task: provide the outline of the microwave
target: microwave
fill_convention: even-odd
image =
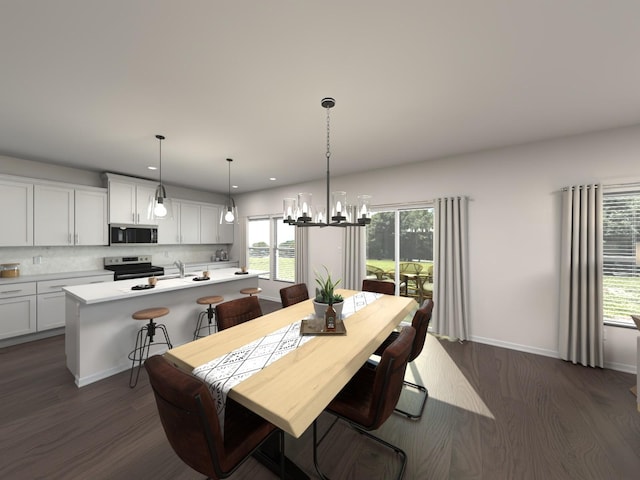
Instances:
[[[158,244],[158,230],[157,226],[143,226],[119,225],[111,224],[109,228],[110,245],[139,244]]]

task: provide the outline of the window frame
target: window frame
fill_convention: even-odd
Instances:
[[[639,277],[638,281],[639,285],[635,288],[636,298],[640,298],[640,263],[637,263],[637,250],[640,246],[640,187],[625,186],[621,188],[604,188],[603,193],[602,219],[603,225],[603,243],[602,260],[603,264],[602,295],[603,310],[602,315],[604,325],[609,326],[632,329],[638,329],[630,316],[632,312],[627,312],[628,318],[623,320],[605,317],[605,311],[607,299],[613,290],[612,283],[608,281],[606,277],[614,277],[618,275],[606,275],[606,271],[612,271],[614,262],[618,263],[619,268],[614,271],[624,274],[626,270],[630,271],[631,277]],[[608,217],[606,208],[607,198],[618,197],[636,197],[638,200],[638,206],[634,208],[633,222],[638,228],[638,233],[632,233],[632,240],[630,244],[626,246],[627,250],[633,250],[633,255],[616,253],[607,253],[606,237],[605,233],[606,229],[606,222]]]
[[[277,215],[263,215],[247,218],[247,238],[246,251],[247,259],[251,259],[251,249],[262,247],[252,247],[249,243],[249,232],[251,228],[251,223],[259,221],[267,221],[269,226],[268,257],[269,273],[258,277],[267,280],[295,284],[295,278],[296,259],[295,250],[295,235],[294,238],[294,245],[292,249],[282,248],[278,245],[278,228],[283,219],[282,214]],[[293,249],[293,255],[287,258],[293,258],[293,279],[287,279],[279,278],[278,261],[281,256],[281,252],[289,252]],[[250,260],[247,262],[250,264]]]

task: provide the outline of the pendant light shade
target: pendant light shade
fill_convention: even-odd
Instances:
[[[173,218],[173,211],[171,199],[167,198],[166,190],[162,182],[162,141],[166,138],[161,135],[155,135],[159,142],[159,184],[156,188],[154,195],[150,200],[148,211],[148,219],[154,221]]]
[[[231,179],[230,174],[231,163],[234,159],[227,158],[228,166],[228,197],[224,209],[221,213],[220,219],[220,223],[232,224],[238,222],[238,215],[236,206],[235,202],[231,196]]]

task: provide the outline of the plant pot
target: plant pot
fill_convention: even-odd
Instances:
[[[325,314],[328,304],[324,303],[319,303],[314,300],[313,301],[315,313],[316,318],[324,318]],[[344,303],[342,300],[341,302],[333,303],[333,307],[336,312],[336,318],[341,320],[342,311]]]

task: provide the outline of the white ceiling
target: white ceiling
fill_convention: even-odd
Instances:
[[[364,170],[640,123],[640,3],[636,0],[468,0],[364,1],[325,0],[321,2],[269,0],[225,1],[215,0],[0,0],[0,155],[157,179],[145,166],[158,164],[157,134],[163,134],[163,181],[218,192],[227,191],[227,157],[233,158],[232,179],[241,193],[325,177],[326,118],[319,100],[332,95],[337,103],[331,114],[331,176]]]

